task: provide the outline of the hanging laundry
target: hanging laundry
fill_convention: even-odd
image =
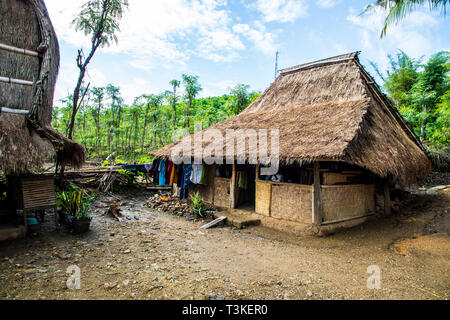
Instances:
[[[180,199],[187,198],[189,193],[189,188],[191,183],[190,179],[192,172],[192,165],[184,165],[183,169],[182,193]]]
[[[203,169],[203,165],[198,165],[194,164],[193,166],[192,164],[192,170],[190,179],[193,184],[200,184],[201,176],[202,178]]]
[[[211,172],[213,167],[211,166],[204,166],[202,171],[201,180],[200,178],[199,184],[204,185],[208,185],[211,179]]]
[[[153,167],[154,169],[153,165],[155,164],[152,163],[148,163],[150,164],[145,164],[145,168],[147,172],[147,174],[151,174],[153,171]]]
[[[173,187],[176,172],[175,167],[172,163],[170,177],[169,182],[170,180],[169,186],[172,187]]]
[[[191,165],[185,165],[184,168],[184,188],[188,188],[191,183],[191,177],[193,170],[193,166]]]
[[[185,174],[184,176],[184,171],[182,168],[182,173],[180,177],[180,186],[179,184],[180,192],[180,199],[181,201],[184,197],[184,190],[185,192],[184,184]]]
[[[167,185],[166,182],[165,172],[167,167],[167,161],[161,161],[159,167],[159,185],[161,186],[165,186]]]
[[[160,162],[159,160],[155,160],[153,164],[154,171],[153,172],[153,181],[156,186],[160,185],[159,184],[159,168]]]
[[[241,172],[238,172],[238,184],[239,188],[246,190],[248,187],[248,181],[247,176],[248,178],[247,172],[243,171],[239,171]]]
[[[167,162],[167,166],[165,172],[165,178],[166,184],[169,184],[170,182],[172,170],[173,164],[172,162]]]

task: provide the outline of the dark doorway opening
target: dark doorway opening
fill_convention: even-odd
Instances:
[[[237,203],[236,205],[237,209],[255,212],[256,194],[256,165],[237,165],[236,169],[237,199]]]

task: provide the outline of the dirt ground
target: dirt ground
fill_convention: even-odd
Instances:
[[[17,241],[0,243],[0,299],[58,299],[117,299],[121,300],[148,299],[387,299],[450,299],[449,261],[450,256],[449,215],[450,194],[448,189],[429,194],[423,189],[416,193],[410,205],[394,216],[371,221],[362,226],[324,238],[298,237],[261,227],[252,227],[246,230],[236,230],[231,227],[222,227],[209,230],[200,230],[205,221],[191,221],[164,213],[150,210],[145,203],[150,196],[147,191],[135,190],[100,198],[94,205],[93,230],[84,235],[72,235],[66,232],[53,232],[52,217],[48,217],[48,226],[38,235]],[[74,265],[81,269],[81,290],[67,290],[67,268]],[[103,215],[111,202],[122,203],[123,214],[132,218],[121,223]],[[367,289],[368,267],[376,265],[381,269],[381,289]]]

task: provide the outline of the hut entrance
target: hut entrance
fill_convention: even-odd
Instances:
[[[256,165],[237,165],[236,170],[237,198],[236,207],[241,210],[251,211],[254,212],[255,210],[256,194]]]

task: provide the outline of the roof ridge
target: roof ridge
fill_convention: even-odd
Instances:
[[[282,75],[290,73],[308,69],[316,67],[318,67],[330,64],[352,60],[353,60],[359,56],[360,52],[361,51],[356,51],[358,52],[354,52],[346,54],[336,56],[323,59],[314,61],[284,69],[281,70],[280,73]]]

